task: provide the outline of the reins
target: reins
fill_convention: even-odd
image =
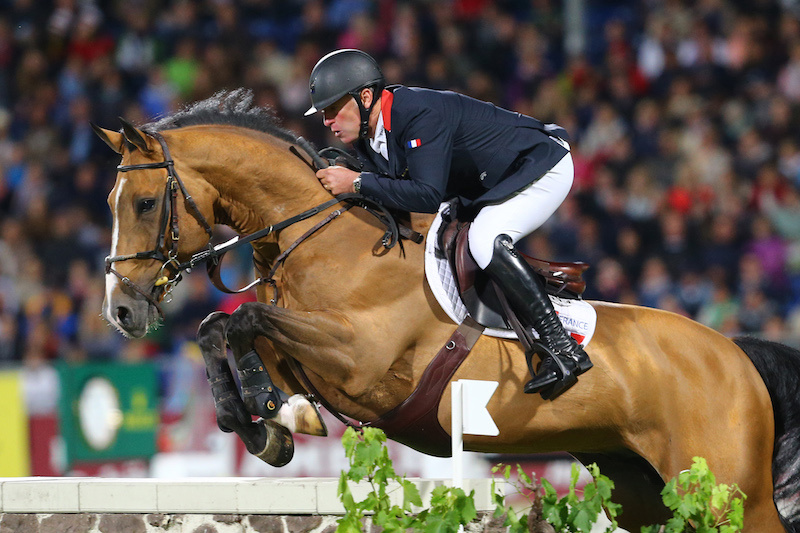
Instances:
[[[263,283],[271,285],[276,293],[271,303],[277,302],[277,288],[273,278],[280,266],[297,246],[326,225],[354,206],[361,207],[379,219],[387,228],[381,242],[385,249],[392,249],[398,242],[401,231],[393,217],[383,206],[360,195],[352,193],[345,193],[290,218],[243,237],[236,237],[212,248],[203,250],[195,254],[187,261],[178,265],[177,269],[189,271],[200,263],[206,262],[210,279],[219,290],[229,293],[241,293]],[[268,275],[255,280],[241,289],[234,290],[228,288],[222,283],[219,272],[219,265],[224,254],[231,250],[253,241],[261,239],[296,223],[307,219],[339,203],[345,204],[339,209],[330,213],[327,217],[306,232],[276,258]]]

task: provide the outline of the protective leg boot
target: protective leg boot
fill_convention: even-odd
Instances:
[[[527,328],[533,328],[539,335],[539,340],[535,344],[533,351],[539,354],[542,361],[537,373],[533,371],[531,360],[533,353],[526,353],[529,369],[533,377],[525,386],[524,393],[540,393],[545,400],[554,399],[577,382],[577,376],[589,370],[593,366],[588,356],[582,348],[564,329],[546,293],[544,281],[517,252],[514,247],[511,238],[506,235],[499,235],[495,241],[492,259],[485,271],[500,288],[523,326]]]
[[[270,419],[275,417],[283,403],[279,389],[273,385],[269,375],[256,351],[252,350],[241,357],[237,362],[238,370],[242,391],[242,400],[249,413],[266,419]]]

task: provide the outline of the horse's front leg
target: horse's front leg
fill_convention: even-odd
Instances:
[[[316,405],[310,402],[305,395],[297,394],[289,397],[274,384],[268,370],[256,349],[254,342],[255,336],[252,332],[252,320],[242,320],[242,314],[237,310],[226,322],[225,326],[228,342],[232,347],[241,384],[243,405],[247,412],[267,420],[273,420],[294,432],[317,436],[327,436],[327,429]]]
[[[259,336],[266,337],[278,351],[291,356],[308,369],[321,376],[325,375],[325,383],[353,397],[364,393],[384,375],[387,369],[364,365],[355,355],[355,334],[348,318],[339,313],[324,311],[307,312],[293,310],[257,302],[249,302],[243,304],[233,313],[226,329],[228,341],[238,365],[250,362],[255,338]]]
[[[243,403],[229,366],[225,353],[224,328],[229,318],[226,313],[216,312],[211,314],[203,321],[198,330],[197,339],[205,362],[207,376],[212,389],[218,426],[224,432],[235,432],[245,444],[248,451],[273,466],[282,467],[291,460],[294,450],[293,440],[290,432],[284,427],[270,420],[262,420],[253,422]]]

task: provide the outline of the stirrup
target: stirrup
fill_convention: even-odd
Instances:
[[[572,371],[566,366],[562,358],[557,355],[553,350],[542,342],[537,340],[533,342],[532,349],[525,353],[529,370],[533,378],[525,384],[524,391],[527,394],[540,393],[544,400],[553,400],[578,382],[577,376],[589,370],[593,365],[587,356],[585,361],[575,362],[576,368]],[[540,353],[541,364],[538,373],[534,372],[531,359],[534,353]]]

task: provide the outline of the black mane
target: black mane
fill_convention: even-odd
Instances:
[[[253,106],[253,95],[252,90],[241,88],[230,91],[221,91],[204,100],[193,103],[172,114],[142,126],[143,130],[147,132],[155,132],[195,125],[231,125],[251,129],[269,134],[291,143],[296,142],[297,136],[293,133],[281,127],[277,118],[271,109]]]

